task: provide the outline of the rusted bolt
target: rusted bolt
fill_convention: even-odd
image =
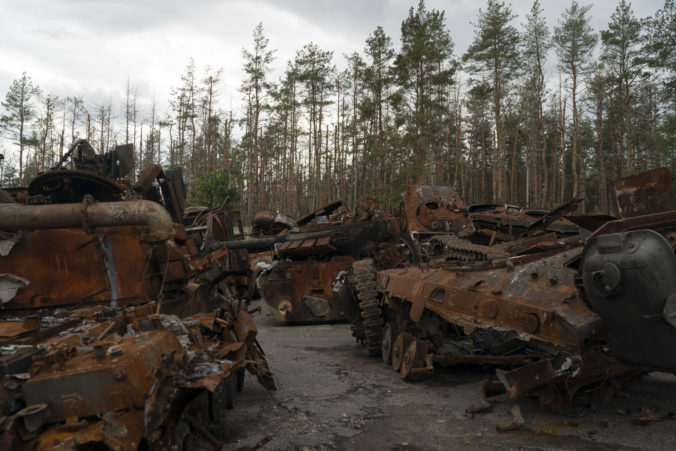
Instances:
[[[496,317],[498,313],[498,306],[497,302],[491,301],[483,301],[479,306],[479,314],[483,317],[492,319]]]
[[[540,320],[537,314],[533,313],[526,313],[521,316],[521,322],[523,327],[526,332],[532,334],[536,333],[539,329],[540,325]]]
[[[112,374],[113,378],[117,381],[120,381],[126,378],[126,373],[125,369],[120,367],[117,367],[112,369]]]

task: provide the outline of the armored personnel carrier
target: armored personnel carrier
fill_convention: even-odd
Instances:
[[[614,181],[617,218],[607,215],[566,215],[567,221],[588,228],[586,239],[555,236],[546,241],[547,214],[543,217],[541,234],[522,238],[497,246],[479,246],[481,258],[454,258],[446,252],[430,253],[426,262],[402,268],[378,270],[368,258],[354,264],[351,283],[342,285],[338,295],[346,310],[361,316],[366,327],[366,344],[370,355],[378,355],[405,379],[413,380],[432,373],[437,365],[478,364],[496,366],[496,382],[484,382],[483,389],[500,387],[511,400],[526,396],[536,396],[543,406],[554,408],[567,404],[581,388],[609,393],[617,391],[623,382],[654,370],[676,371],[676,361],[669,351],[676,339],[676,207],[670,175],[666,168]],[[505,428],[518,426],[524,421],[515,414],[515,420]],[[471,410],[483,410],[489,405],[484,397],[481,405]],[[554,213],[570,212],[572,203]]]

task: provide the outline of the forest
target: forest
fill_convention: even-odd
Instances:
[[[492,202],[551,208],[573,198],[583,199],[582,210],[608,212],[611,180],[652,168],[667,167],[676,175],[676,1],[668,0],[651,17],[636,17],[629,2],[620,0],[603,30],[591,29],[590,5],[572,1],[554,24],[547,23],[542,5],[536,0],[525,17],[517,17],[509,4],[495,0],[484,2],[474,20],[474,39],[463,54],[456,51],[445,12],[428,8],[422,0],[402,18],[399,42],[378,26],[366,37],[363,48],[345,56],[346,66],[338,69],[334,52],[310,42],[297,51],[292,61],[279,61],[261,23],[254,28],[249,46],[242,50],[240,94],[243,108],[234,111],[220,108],[221,69],[198,69],[191,59],[178,75],[165,112],[154,103],[148,108],[139,107],[133,85],[127,80],[125,98],[95,106],[80,96],[59,96],[41,90],[26,72],[10,84],[0,106],[0,131],[6,148],[1,168],[2,186],[25,186],[36,174],[49,170],[78,138],[85,138],[101,153],[118,144],[135,143],[136,157],[133,179],[148,163],[183,167],[191,205],[215,205],[227,200],[231,208],[240,208],[248,221],[262,208],[297,216],[337,198],[352,206],[366,196],[375,195],[383,210],[395,210],[408,183],[456,186],[467,203]],[[285,63],[284,75],[273,81],[271,73]]]

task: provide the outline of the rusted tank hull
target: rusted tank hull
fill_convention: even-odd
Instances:
[[[262,283],[262,296],[275,318],[279,321],[305,323],[344,320],[344,314],[335,300],[332,288],[334,280],[339,272],[347,270],[351,265],[354,259],[350,256],[336,256],[325,262],[319,262],[312,260],[290,261],[277,261]]]
[[[349,269],[354,260],[368,256],[375,256],[379,262],[404,261],[399,251],[391,252],[398,244],[400,228],[396,219],[386,214],[367,219],[353,220],[342,201],[336,201],[300,219],[297,224],[302,227],[277,237],[250,240],[240,244],[258,250],[265,244],[276,247],[274,253],[276,259],[271,267],[259,278],[260,293],[278,321],[306,323],[344,320],[345,316],[333,294],[333,283],[338,274]],[[229,249],[238,249],[240,243],[223,243]]]
[[[386,333],[383,339],[383,359],[391,362],[404,378],[413,379],[434,371],[434,365],[475,364],[497,365],[509,370],[498,370],[498,377],[511,399],[527,396],[538,396],[542,404],[549,407],[559,407],[569,402],[580,387],[603,383],[616,387],[624,381],[646,372],[645,367],[628,364],[603,351],[603,345],[595,342],[602,329],[602,317],[588,307],[575,286],[576,266],[583,248],[575,247],[542,254],[511,258],[506,263],[483,268],[479,266],[433,269],[410,268],[378,272],[377,289],[385,298]]]
[[[214,420],[221,421],[225,409],[231,408],[233,391],[242,388],[244,370],[251,371],[268,390],[276,388],[256,336],[256,326],[238,298],[224,296],[236,291],[240,278],[247,285],[249,272],[246,254],[213,246],[216,241],[235,241],[241,237],[242,226],[237,213],[223,210],[203,211],[191,230],[182,225],[183,196],[180,173],[173,179],[158,166],[149,166],[136,186],[92,171],[112,170],[107,175],[120,179],[125,160],[119,152],[98,156],[85,141],[78,141],[59,164],[76,151],[82,168],[48,172],[33,182],[26,193],[0,205],[0,402],[4,415],[0,421],[0,449],[220,449],[220,439],[214,435]]]
[[[625,218],[676,210],[676,204],[670,171],[664,167],[655,170],[629,176],[613,181],[612,186],[614,194],[614,203],[613,208],[618,215]]]
[[[39,331],[45,336],[39,345],[24,345],[22,354],[15,356],[5,346],[0,362],[0,374],[5,382],[0,401],[8,415],[0,426],[0,449],[77,449],[84,446],[105,446],[111,449],[193,449],[218,446],[218,438],[205,427],[213,421],[212,412],[219,418],[232,406],[233,391],[241,386],[243,371],[247,370],[255,374],[267,388],[275,389],[271,375],[255,341],[257,332],[250,316],[226,303],[216,312],[193,315],[190,320],[181,320],[174,315],[148,314],[138,310],[127,310],[123,316],[106,317],[105,309],[81,309],[63,313],[59,318],[76,323],[68,329],[57,330],[43,319]],[[19,411],[14,405],[26,405]]]
[[[22,233],[21,238],[5,257],[0,258],[0,274],[11,274],[27,281],[26,286],[19,290],[14,298],[4,303],[3,307],[8,310],[22,310],[60,307],[84,303],[111,303],[121,305],[155,299],[160,289],[164,273],[160,268],[150,245],[140,242],[141,227],[124,227],[99,229],[93,235],[81,229],[58,229],[27,231]],[[179,264],[163,264],[162,269],[166,269],[169,280],[184,277],[185,269]]]
[[[576,248],[543,258],[525,257],[511,259],[509,267],[505,264],[484,269],[428,269],[414,268],[380,271],[378,275],[378,289],[389,297],[390,302],[403,302],[411,308],[408,320],[419,323],[424,312],[432,312],[449,322],[462,327],[475,328],[507,328],[522,334],[525,339],[541,341],[564,349],[575,350],[600,321],[600,317],[590,310],[579,297],[574,282],[575,270],[564,265],[579,256],[582,248]]]

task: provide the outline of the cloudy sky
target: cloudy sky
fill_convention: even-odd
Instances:
[[[44,91],[62,95],[82,95],[91,103],[111,100],[119,112],[122,108],[127,77],[138,92],[140,104],[148,105],[154,95],[161,108],[165,107],[172,86],[176,86],[188,60],[192,57],[200,71],[206,66],[224,69],[224,82],[221,88],[221,105],[227,109],[231,105],[236,109],[239,103],[238,89],[241,78],[241,48],[250,46],[252,30],[261,21],[272,48],[277,49],[275,65],[278,75],[299,48],[311,41],[325,49],[333,50],[338,69],[343,67],[343,55],[363,48],[366,37],[380,24],[398,45],[400,26],[410,7],[417,5],[417,0],[190,0],[0,0],[0,94],[3,98],[11,82],[25,70]],[[473,25],[480,8],[485,6],[485,0],[426,0],[427,7],[446,11],[448,27],[455,45],[455,55],[462,55],[473,38]],[[619,0],[595,0],[591,11],[595,30],[604,29]],[[550,25],[554,26],[567,4],[567,0],[541,0]],[[663,0],[643,0],[632,5],[637,18],[651,15],[663,5]],[[523,21],[532,1],[511,1],[519,25]]]

